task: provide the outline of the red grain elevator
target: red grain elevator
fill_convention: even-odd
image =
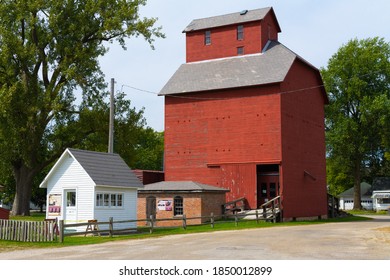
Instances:
[[[165,181],[194,181],[230,189],[226,196],[227,201],[245,197],[249,208],[255,209],[268,200],[281,195],[285,219],[327,216],[327,202],[325,148],[324,107],[328,102],[319,70],[278,41],[278,35],[281,31],[273,8],[259,9],[195,20],[185,27],[187,60],[174,74],[160,92],[165,99]]]

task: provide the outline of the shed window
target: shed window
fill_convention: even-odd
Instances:
[[[237,25],[237,40],[243,40],[244,38],[244,27],[243,25],[239,25],[238,27]]]
[[[96,206],[98,207],[102,207],[103,205],[103,194],[97,194],[96,197]]]
[[[76,192],[70,191],[66,193],[67,199],[67,206],[71,206],[72,207],[76,206]]]
[[[205,35],[204,42],[205,45],[211,45],[211,31],[205,31]]]
[[[183,215],[184,211],[183,210],[183,198],[181,196],[178,196],[174,197],[174,214],[175,216],[179,215]]]
[[[96,195],[96,199],[95,203],[96,207],[103,208],[115,208],[122,207],[123,205],[123,194],[121,193],[97,193]]]

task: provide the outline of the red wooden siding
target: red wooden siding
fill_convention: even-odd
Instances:
[[[223,187],[230,190],[230,192],[226,194],[227,201],[231,201],[241,197],[245,197],[247,201],[250,208],[256,208],[257,199],[256,196],[256,164],[252,163],[242,164],[226,164],[221,166],[221,183]]]
[[[315,216],[326,215],[325,147],[324,142],[324,98],[320,88],[314,88],[319,85],[318,78],[311,68],[296,60],[281,89],[277,85],[195,94],[195,99],[179,98],[167,96],[165,108],[165,167],[166,181],[190,180],[212,185],[228,188],[232,191],[227,194],[227,200],[235,199],[245,195],[251,208],[256,208],[256,164],[281,162],[280,188],[287,217]],[[316,182],[304,174],[304,170],[316,177]]]
[[[245,87],[229,84],[230,89],[190,93],[182,93],[182,89],[167,93],[180,95],[165,95],[165,181],[179,181],[188,180],[230,189],[226,196],[228,201],[242,197],[246,198],[250,208],[258,207],[257,194],[259,165],[271,164],[272,171],[277,170],[272,176],[280,175],[272,184],[279,183],[278,192],[283,198],[284,218],[325,216],[327,212],[324,117],[324,105],[327,101],[319,71],[295,55],[291,59],[291,54],[283,56],[287,52],[282,52],[265,63],[267,71],[259,72],[260,77],[267,77],[268,69],[276,70],[275,75],[278,79],[249,83]],[[187,63],[236,56],[238,47],[244,47],[244,55],[261,53],[269,40],[277,41],[280,28],[272,9],[262,20],[186,32]],[[237,40],[237,25],[244,25],[244,40]],[[205,45],[204,38],[206,29],[211,31],[211,45]],[[178,79],[176,85],[185,85],[182,81],[188,79]],[[273,53],[270,47],[264,55]],[[201,83],[204,79],[198,78],[195,83]],[[258,83],[262,85],[252,86]]]
[[[8,220],[9,219],[9,215],[10,211],[6,209],[0,207],[0,219],[4,219]]]
[[[171,97],[166,97],[165,116],[165,180],[169,181],[190,180],[231,189],[227,199],[235,199],[242,196],[246,197],[251,206],[256,207],[256,163],[281,161],[280,95],[274,93],[278,91],[278,86],[270,86],[217,92],[210,94],[196,94],[197,99],[187,99]],[[235,174],[231,172],[232,168],[241,171]],[[202,99],[202,97],[214,98],[214,100]]]
[[[290,71],[282,88],[288,93],[283,94],[281,99],[282,123],[282,153],[284,194],[283,201],[285,208],[285,217],[291,217],[314,216],[326,215],[327,211],[325,144],[324,113],[324,99],[318,76],[313,72],[311,68],[297,60]],[[305,171],[315,177],[315,180],[309,176],[305,175]]]
[[[237,56],[237,47],[244,47],[244,55],[253,54],[261,52],[269,39],[274,40],[278,40],[278,30],[275,19],[270,13],[262,21],[258,21],[226,26],[203,30],[194,31],[186,33],[186,57],[187,63],[191,62],[228,57]],[[244,25],[244,36],[243,40],[237,40],[237,25]],[[211,45],[205,45],[205,30],[211,30]]]

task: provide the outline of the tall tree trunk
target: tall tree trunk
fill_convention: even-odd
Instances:
[[[361,202],[361,187],[360,189],[361,181],[361,175],[360,160],[356,160],[354,164],[354,204],[353,209],[356,210],[360,210],[362,209]]]
[[[12,208],[11,215],[15,215],[28,216],[30,215],[30,204],[32,191],[33,181],[36,172],[32,169],[24,165],[19,166],[14,166],[14,175],[16,187],[14,202]]]

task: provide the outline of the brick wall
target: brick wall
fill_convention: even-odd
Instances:
[[[199,224],[206,221],[208,219],[188,219],[192,217],[210,216],[211,214],[218,215],[222,213],[221,207],[225,202],[225,193],[176,193],[178,194],[170,193],[147,193],[149,194],[139,193],[138,196],[137,219],[146,219],[146,198],[150,196],[156,197],[156,204],[161,200],[169,200],[173,202],[176,195],[183,197],[183,211],[187,218],[187,222],[188,225],[195,224]],[[169,211],[158,210],[156,206],[156,219],[168,219],[175,218],[173,209]],[[157,226],[182,226],[182,220],[175,221],[161,221],[157,222]],[[141,226],[146,224],[145,222],[141,222],[137,225]],[[175,217],[181,219],[183,216],[177,216]]]

